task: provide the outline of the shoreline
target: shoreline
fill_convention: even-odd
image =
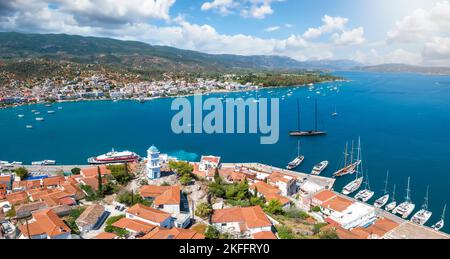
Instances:
[[[284,89],[296,88],[300,87],[304,88],[305,87],[309,87],[307,83],[302,85],[282,86],[277,86],[261,87],[257,89],[230,90],[220,90],[202,93],[193,93],[184,95],[180,95],[159,97],[150,97],[144,98],[144,102],[160,99],[173,99],[187,97],[191,97],[201,95],[221,94],[238,93],[263,90]],[[5,109],[36,105],[50,104],[71,103],[81,102],[102,101],[135,101],[140,102],[139,98],[135,97],[134,98],[114,99],[110,98],[92,99],[87,99],[65,100],[58,100],[54,102],[42,102],[28,103],[16,104],[3,107],[0,107],[0,109]],[[312,83],[313,85],[321,84],[339,82],[350,82],[351,80],[342,79],[344,80],[339,80],[329,81],[331,80]]]

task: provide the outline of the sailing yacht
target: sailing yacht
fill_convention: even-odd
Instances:
[[[346,143],[346,146],[344,156],[344,167],[333,174],[333,177],[339,177],[344,176],[350,174],[354,174],[356,171],[357,167],[361,164],[361,160],[359,159],[356,160],[358,161],[354,161],[354,145],[352,141],[352,148],[350,154],[350,161],[348,161],[348,155],[349,157],[348,150],[348,143]]]
[[[337,117],[338,115],[337,111],[337,107],[335,105],[335,110],[333,114],[332,112],[332,117]]]
[[[388,188],[388,184],[389,172],[388,170],[386,178],[384,191],[384,195],[375,201],[374,206],[377,208],[381,208],[386,205],[389,200],[390,196],[387,189]]]
[[[363,190],[358,193],[355,197],[355,199],[360,200],[361,200],[364,202],[366,202],[370,200],[374,195],[374,193],[370,188],[369,177],[367,172],[366,174],[366,182],[365,180],[366,189]]]
[[[344,195],[348,195],[355,192],[356,191],[360,188],[364,180],[364,177],[358,177],[360,173],[360,171],[362,171],[362,162],[361,162],[357,164],[356,171],[356,179],[348,184],[344,187],[342,192]],[[357,159],[358,161],[362,161],[361,158],[361,142],[359,138],[358,145],[358,152]],[[363,175],[362,173],[360,174]]]
[[[434,225],[431,227],[437,231],[439,231],[444,227],[445,223],[445,217],[447,204],[446,206],[445,204],[442,216],[440,221],[438,222]]]
[[[389,212],[390,211],[394,210],[397,206],[397,203],[395,197],[396,190],[396,186],[394,183],[393,189],[392,202],[387,205],[386,204],[385,210]]]
[[[394,209],[393,212],[395,214],[399,214],[403,217],[401,218],[407,219],[415,209],[415,204],[412,203],[410,196],[410,177],[408,177],[408,183],[406,200]]]
[[[322,161],[322,162],[318,164],[315,166],[314,167],[311,173],[313,175],[319,175],[328,167],[329,163],[329,161]]]
[[[315,136],[326,135],[326,132],[318,130],[318,121],[317,102],[317,98],[315,98],[315,129],[313,130],[306,131],[302,131],[300,126],[300,105],[299,101],[297,101],[298,115],[298,130],[296,131],[292,131],[288,134],[291,136],[296,137],[302,137]]]
[[[288,164],[287,168],[288,170],[292,170],[298,167],[304,161],[305,157],[301,155],[300,154],[300,141],[298,141],[298,153],[296,158]]]
[[[414,224],[415,223],[419,225],[424,225],[428,222],[432,215],[432,212],[428,210],[429,191],[429,187],[428,185],[424,203],[421,210],[414,215],[411,220]]]

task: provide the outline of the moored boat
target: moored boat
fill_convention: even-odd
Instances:
[[[367,172],[366,175],[365,181],[366,189],[363,190],[359,192],[358,193],[355,197],[356,200],[360,200],[364,202],[368,202],[374,195],[374,193],[370,188],[370,186],[368,174]]]
[[[384,195],[375,201],[374,206],[377,208],[381,208],[385,206],[389,200],[390,196],[387,189],[388,187],[389,172],[388,170],[386,178],[384,191]]]
[[[287,168],[288,170],[292,170],[296,168],[302,164],[305,158],[304,156],[300,155],[300,141],[298,141],[298,153],[296,158],[288,164]]]
[[[139,161],[141,159],[140,156],[133,152],[129,151],[116,152],[114,149],[112,151],[102,155],[96,157],[92,157],[88,159],[88,163],[91,164],[107,164],[118,163],[135,162]]]
[[[395,198],[396,186],[394,183],[393,190],[392,200],[387,206],[386,204],[385,210],[389,212],[393,210],[397,207],[397,203]]]
[[[39,117],[35,119],[37,120],[35,121],[44,121],[45,119],[41,117]]]
[[[341,177],[350,174],[354,174],[361,163],[361,159],[356,159],[358,160],[354,161],[354,142],[352,142],[352,145],[350,155],[348,152],[348,143],[346,143],[346,145],[344,155],[344,167],[333,174],[333,177]],[[350,160],[348,160],[349,155],[350,156]]]
[[[289,132],[289,135],[293,137],[308,137],[325,135],[328,134],[324,131],[319,131],[318,128],[318,120],[317,103],[317,99],[315,99],[315,129],[306,131],[301,130],[300,119],[300,104],[298,100],[298,129],[295,131],[293,131]]]
[[[427,192],[425,198],[424,203],[421,210],[414,215],[411,220],[414,223],[420,225],[424,225],[428,222],[432,215],[432,212],[428,210],[429,191],[429,185],[427,188]]]
[[[406,219],[411,215],[415,208],[415,204],[413,203],[412,202],[410,196],[410,176],[408,179],[407,195],[405,201],[395,208],[393,211],[394,214],[399,214],[402,218]]]
[[[441,229],[444,227],[445,223],[445,218],[447,203],[444,207],[443,213],[440,221],[439,221],[431,227],[437,231],[443,230]]]
[[[313,175],[319,175],[328,167],[329,163],[329,161],[322,161],[322,162],[314,166],[314,167],[311,173]]]

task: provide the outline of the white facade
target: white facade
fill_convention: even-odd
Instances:
[[[180,204],[163,204],[165,205],[161,205],[156,209],[159,209],[165,212],[172,214],[176,214],[180,213]]]
[[[146,166],[147,173],[147,177],[150,179],[156,179],[161,177],[160,153],[161,152],[154,146],[153,146],[148,149],[147,154],[147,158],[148,160]]]
[[[357,202],[354,203],[342,212],[334,211],[328,211],[330,218],[338,223],[345,229],[350,229],[358,227],[362,227],[373,221],[376,217],[376,212],[374,208],[362,203]]]
[[[170,216],[165,220],[162,222],[156,222],[137,216],[134,215],[129,213],[126,213],[126,218],[132,219],[139,220],[146,223],[158,226],[159,227],[167,228],[171,228],[172,226],[172,219]]]

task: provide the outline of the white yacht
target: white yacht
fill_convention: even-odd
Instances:
[[[300,155],[300,141],[298,141],[298,153],[296,158],[288,164],[287,168],[288,170],[292,170],[296,168],[302,164],[305,158],[303,155]]]
[[[18,118],[24,118],[26,116],[22,114],[20,114],[19,113]]]
[[[396,186],[394,183],[393,189],[392,202],[390,202],[387,206],[386,204],[385,210],[389,212],[393,210],[397,207],[397,203],[395,199]]]
[[[314,167],[311,174],[314,175],[319,175],[328,167],[329,163],[329,161],[322,161],[322,162],[318,164],[315,166]]]
[[[381,208],[385,206],[389,200],[390,196],[387,189],[388,188],[388,184],[389,172],[388,170],[386,178],[384,191],[384,195],[375,201],[374,206],[377,208]]]
[[[434,225],[431,227],[437,231],[443,230],[441,229],[444,227],[445,223],[445,217],[447,204],[446,206],[445,204],[442,216],[440,221],[438,222]]]
[[[35,121],[44,121],[45,119],[41,117],[39,117],[35,119],[37,120]]]
[[[427,192],[425,198],[424,203],[421,210],[414,215],[411,220],[414,223],[420,225],[424,225],[428,222],[432,215],[432,212],[428,210],[429,191],[429,185],[427,188]]]
[[[394,215],[395,214],[398,214],[403,217],[401,218],[407,219],[415,209],[415,205],[416,204],[412,203],[410,196],[410,178],[409,176],[408,181],[407,194],[405,202],[402,203],[393,210]]]
[[[28,129],[32,129],[34,127],[31,125],[26,125],[27,130]]]
[[[366,173],[366,182],[365,180],[366,189],[363,190],[359,192],[358,193],[355,197],[356,200],[360,200],[364,202],[368,202],[374,195],[374,192],[370,189],[370,185],[369,180],[368,173]]]

